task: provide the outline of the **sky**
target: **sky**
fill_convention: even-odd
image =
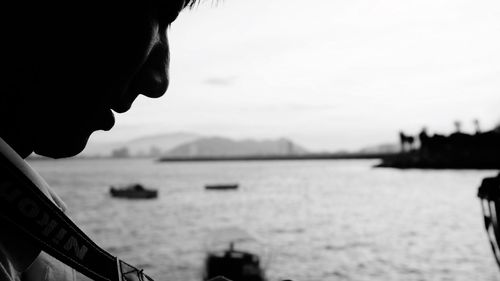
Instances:
[[[168,32],[171,50],[170,88],[161,99],[138,98],[130,112],[117,115],[116,127],[110,132],[97,132],[90,140],[95,143],[131,140],[140,136],[178,132],[189,132],[242,139],[246,138],[267,139],[286,137],[311,150],[353,150],[383,143],[397,143],[399,129],[414,135],[425,125],[430,133],[451,133],[454,129],[454,121],[461,120],[465,132],[473,132],[473,119],[478,119],[483,129],[489,129],[500,121],[500,2],[491,0],[464,1],[460,0],[314,0],[231,0],[215,1],[205,0],[195,9],[183,11]]]

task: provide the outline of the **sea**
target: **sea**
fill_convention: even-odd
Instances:
[[[68,159],[64,160],[33,160],[29,163],[37,170],[69,206],[69,217],[101,247],[124,260],[141,268],[157,281],[202,281],[204,259],[211,246],[211,240],[237,229],[247,234],[257,246],[269,281],[288,279],[299,281],[438,280],[500,280],[500,271],[494,259],[484,228],[480,203],[475,193],[483,177],[496,175],[494,170],[402,170],[373,167],[378,161],[366,160],[192,162],[160,163],[150,159]],[[109,187],[137,183],[159,190],[159,198],[152,200],[126,200],[109,197]],[[215,183],[239,183],[239,189],[234,191],[206,191],[204,185]]]

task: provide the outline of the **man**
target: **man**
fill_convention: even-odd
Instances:
[[[2,50],[1,55],[2,68],[0,102],[0,138],[23,158],[33,153],[55,158],[74,156],[83,150],[90,135],[97,130],[110,130],[114,124],[113,112],[123,113],[129,109],[137,96],[141,94],[153,98],[160,97],[166,91],[169,81],[168,74],[169,52],[166,30],[182,9],[195,4],[196,0],[91,1],[19,1],[3,5],[1,20]],[[26,236],[15,229],[9,229],[0,219],[0,280],[17,280],[21,278],[43,280],[65,280],[71,277],[70,273],[45,254]],[[47,188],[43,191],[57,206],[64,207],[59,198]],[[36,263],[32,262],[40,254]]]

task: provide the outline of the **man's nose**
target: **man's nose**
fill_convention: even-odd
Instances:
[[[153,98],[157,98],[163,95],[167,90],[169,83],[169,57],[170,59],[168,40],[166,34],[166,30],[158,30],[158,32],[153,40],[151,50],[139,73],[138,74],[141,86],[140,94]]]

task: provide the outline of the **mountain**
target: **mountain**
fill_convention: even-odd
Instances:
[[[83,156],[94,156],[98,155],[103,156],[111,156],[115,152],[122,152],[126,151],[126,154],[133,156],[152,156],[156,157],[183,143],[190,142],[201,137],[197,134],[180,132],[181,133],[171,133],[142,137],[125,142],[105,143],[89,143],[86,148],[82,153]]]
[[[157,150],[159,155],[160,154],[164,153],[181,144],[192,141],[201,137],[200,135],[189,133],[175,133],[171,134],[165,134],[146,137],[135,139],[127,143],[126,145],[131,153],[136,155],[140,153],[148,153],[153,150]]]
[[[235,140],[219,137],[212,137],[208,138],[203,138],[192,141],[188,143],[182,144],[168,151],[164,156],[177,157],[187,157],[240,156],[267,155],[294,155],[307,153],[307,150],[294,143],[289,140],[283,138],[275,140],[261,140],[263,141],[249,139],[243,140]]]

